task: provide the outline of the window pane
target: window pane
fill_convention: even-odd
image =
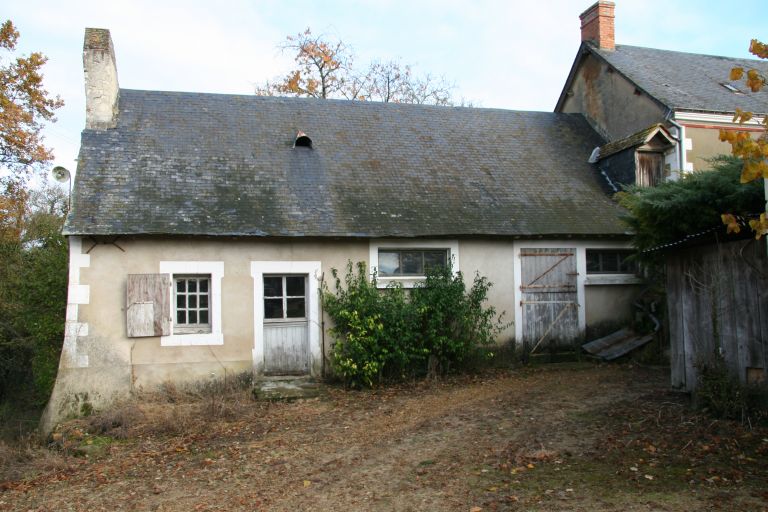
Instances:
[[[423,251],[402,251],[401,255],[402,259],[402,274],[415,275],[423,275]]]
[[[183,292],[186,290],[185,285],[186,280],[180,279],[176,282],[177,291],[179,292]]]
[[[191,324],[197,324],[197,311],[188,311],[188,323]]]
[[[277,297],[282,296],[282,277],[264,277],[264,295],[267,297]]]
[[[620,266],[620,272],[625,273],[636,273],[636,266],[634,261],[630,259],[632,253],[626,252],[621,252],[619,255],[621,259]]]
[[[427,272],[431,269],[435,267],[440,266],[444,267],[447,266],[447,251],[443,250],[438,251],[424,251],[424,271]]]
[[[587,272],[600,272],[600,256],[599,252],[587,250],[586,254],[587,266]]]
[[[201,279],[199,282],[199,291],[202,293],[207,293],[208,291],[209,282],[208,279]]]
[[[207,324],[209,323],[208,312],[207,310],[200,310],[199,313],[199,320],[201,324]]]
[[[283,318],[282,299],[264,299],[264,308],[265,318]]]
[[[177,311],[177,324],[186,324],[186,313],[184,310],[181,310]]]
[[[181,309],[185,308],[186,304],[185,297],[184,295],[177,295],[176,300],[176,307]]]
[[[305,317],[305,298],[291,298],[287,300],[287,318],[301,318]]]
[[[196,308],[197,306],[197,296],[195,295],[191,295],[189,296],[188,297],[188,308]]]
[[[287,276],[286,279],[286,284],[287,296],[305,296],[305,280],[304,276]]]
[[[602,258],[602,263],[601,270],[604,272],[618,272],[619,268],[619,255],[615,252],[605,252],[601,254]]]
[[[399,264],[399,251],[379,251],[379,258],[378,271],[379,275],[391,275],[400,273]]]
[[[187,286],[188,292],[196,292],[197,290],[197,280],[193,279],[189,279],[187,283]]]
[[[208,306],[208,295],[200,295],[199,298],[199,307],[202,308],[207,308]]]

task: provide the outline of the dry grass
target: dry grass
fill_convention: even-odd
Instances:
[[[49,473],[64,469],[69,465],[65,454],[50,450],[37,436],[30,435],[22,438],[13,443],[0,442],[0,482],[25,479],[43,473]]]
[[[274,403],[254,401],[248,388],[233,383],[182,388],[170,386],[86,419],[68,423],[59,432],[59,452],[14,451],[4,447],[0,457],[10,460],[15,480],[0,484],[0,510],[364,510],[501,510],[625,511],[768,510],[765,457],[768,452],[768,432],[704,418],[689,410],[684,398],[668,392],[667,372],[635,367],[572,365],[462,377],[362,392],[348,392],[334,387],[321,399]]]

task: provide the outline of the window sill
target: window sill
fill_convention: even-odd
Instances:
[[[645,283],[643,279],[632,274],[588,274],[584,282],[585,286],[594,285],[627,285],[640,284]]]
[[[377,277],[376,286],[380,289],[384,289],[395,283],[399,283],[403,288],[408,289],[415,288],[419,284],[423,283],[426,278],[423,276],[410,276],[406,277]]]
[[[183,346],[206,345],[224,345],[223,333],[198,333],[194,334],[176,334],[161,337],[161,346]]]

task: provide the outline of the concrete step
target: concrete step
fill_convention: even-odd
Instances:
[[[281,401],[290,401],[300,399],[315,398],[325,394],[325,389],[322,383],[308,377],[284,376],[270,376],[266,377],[261,377],[258,381],[254,383],[253,393],[255,398],[260,400]]]

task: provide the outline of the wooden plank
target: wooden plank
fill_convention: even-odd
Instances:
[[[273,374],[303,374],[308,372],[308,348],[307,321],[297,322],[265,323],[264,328],[265,352],[265,372]]]
[[[760,367],[763,369],[763,378],[768,379],[768,252],[766,252],[766,243],[762,242],[755,248],[756,254],[755,261],[760,273],[759,283],[757,287],[757,298],[752,312],[759,317],[759,351],[762,356]]]
[[[670,357],[670,385],[674,388],[679,388],[684,387],[683,375],[681,375],[679,364],[679,358],[680,354],[679,345],[680,340],[676,330],[677,326],[676,315],[677,310],[676,306],[678,302],[676,290],[677,278],[679,275],[676,265],[677,257],[674,255],[668,255],[665,260],[666,285],[665,286],[667,297],[666,303],[667,307],[667,318],[669,333]]]
[[[126,324],[128,337],[145,337],[170,335],[170,274],[128,274],[126,289]]]
[[[739,377],[743,383],[747,383],[747,368],[762,368],[763,364],[761,323],[759,312],[754,306],[759,303],[761,286],[765,284],[761,278],[765,275],[760,273],[758,265],[760,264],[760,254],[765,252],[765,243],[750,240],[741,248],[742,262],[740,270],[745,291],[739,301],[738,308],[745,317],[747,329],[747,337],[745,341],[745,352],[742,357]]]
[[[717,349],[714,337],[714,317],[715,313],[713,301],[719,285],[718,280],[718,252],[716,248],[709,247],[691,253],[695,255],[695,266],[691,269],[692,287],[696,297],[696,314],[693,325],[695,329],[695,336],[692,344],[695,349],[694,364],[712,360]]]
[[[694,295],[692,290],[690,281],[687,277],[692,265],[691,257],[683,261],[681,266],[682,272],[681,292],[682,328],[686,380],[686,389],[690,391],[696,386],[697,379],[696,362],[696,348],[693,342],[695,335],[696,324],[693,321]]]

